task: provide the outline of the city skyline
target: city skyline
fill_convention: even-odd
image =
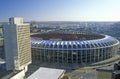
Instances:
[[[25,21],[120,21],[120,4],[119,6],[120,0],[11,0],[1,0],[0,3],[0,22],[8,21],[8,17],[16,17],[14,16],[20,17],[24,17],[25,19]]]

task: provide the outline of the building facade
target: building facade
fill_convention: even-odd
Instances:
[[[34,61],[43,62],[60,63],[69,63],[86,64],[93,63],[101,61],[115,57],[117,55],[119,42],[118,40],[110,36],[106,35],[93,34],[85,33],[69,33],[65,34],[60,33],[62,34],[42,34],[32,35],[31,37],[32,53],[33,63]]]
[[[31,63],[31,51],[30,36],[30,29],[29,24],[24,24],[23,22],[23,18],[14,17],[9,19],[9,24],[4,24],[3,26],[4,42],[5,55],[6,69],[9,70],[14,70],[12,69],[19,70],[24,69],[26,67]]]
[[[3,61],[4,59],[4,49],[3,40],[3,36],[2,25],[0,25],[0,60]]]

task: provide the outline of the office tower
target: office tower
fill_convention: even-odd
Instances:
[[[2,29],[2,25],[0,25],[0,61],[3,61],[4,59],[4,48],[3,45],[4,47],[3,42],[3,34]]]
[[[27,67],[31,62],[31,51],[30,36],[30,31],[29,24],[24,24],[23,22],[23,18],[15,17],[11,17],[13,18],[9,18],[9,22],[8,24],[4,24],[3,26],[4,36],[4,43],[5,53],[6,69],[9,70],[21,70],[27,68]]]

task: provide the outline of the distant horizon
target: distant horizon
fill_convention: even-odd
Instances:
[[[120,21],[23,21],[26,22],[120,22]],[[0,23],[4,23],[5,22],[5,23],[10,21],[4,21],[4,22],[0,22]]]

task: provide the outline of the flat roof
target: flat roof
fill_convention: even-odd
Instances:
[[[28,79],[58,79],[65,71],[66,70],[60,69],[56,69],[50,68],[40,67],[40,68],[27,78]]]

